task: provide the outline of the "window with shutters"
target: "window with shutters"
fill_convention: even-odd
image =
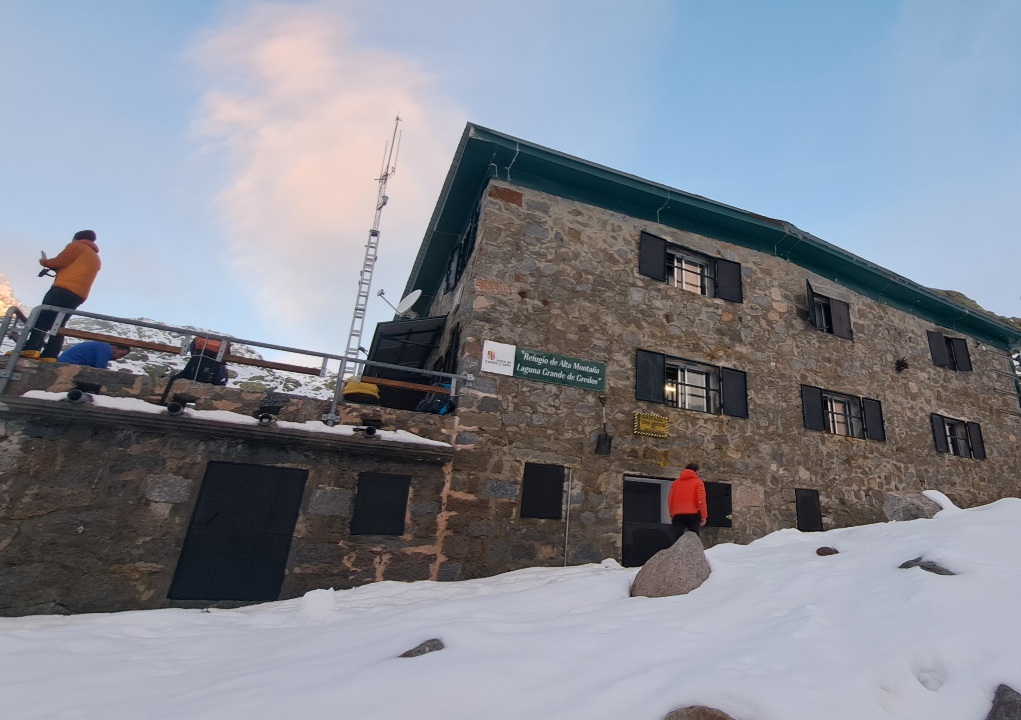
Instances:
[[[941,333],[933,331],[927,331],[927,337],[933,362],[936,366],[958,371],[972,371],[972,366],[968,349],[967,342],[964,338],[946,337]]]
[[[698,294],[739,303],[743,302],[741,267],[739,263],[702,254],[671,243],[661,238],[642,231],[639,246],[639,274],[652,279]]]
[[[884,423],[881,404],[878,400],[839,393],[812,386],[802,385],[802,399],[804,423],[806,428],[844,436],[882,441],[886,440]]]
[[[806,282],[807,287],[808,313],[810,324],[817,330],[853,341],[849,304],[843,301],[817,293],[813,289],[810,282]]]
[[[654,402],[673,407],[701,412],[748,418],[747,384],[746,375],[743,371],[706,364],[639,349],[636,353],[636,399]]]
[[[965,458],[986,459],[986,454],[980,424],[973,422],[946,417],[942,415],[933,413],[931,419],[934,441],[937,452]]]

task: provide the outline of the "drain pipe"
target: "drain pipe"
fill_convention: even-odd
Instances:
[[[173,416],[184,416],[186,408],[184,404],[179,402],[174,402],[168,403],[166,412]]]
[[[568,474],[567,499],[566,506],[566,521],[564,547],[564,559],[563,566],[567,568],[568,562],[569,536],[570,524],[570,515],[572,502],[573,478],[573,474],[570,468],[567,468]]]
[[[79,389],[73,389],[67,393],[66,398],[69,402],[76,404],[80,404],[93,403],[93,396]]]

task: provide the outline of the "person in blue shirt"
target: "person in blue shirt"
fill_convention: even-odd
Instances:
[[[129,346],[93,341],[86,341],[73,346],[59,355],[58,362],[67,363],[106,369],[111,361],[122,358],[129,354],[130,350]]]

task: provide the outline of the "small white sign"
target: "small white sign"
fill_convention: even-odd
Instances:
[[[507,344],[486,340],[484,343],[481,370],[508,376],[512,376],[514,367],[516,349],[515,345]]]

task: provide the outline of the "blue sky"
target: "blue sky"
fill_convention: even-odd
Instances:
[[[58,251],[79,228],[96,229],[105,265],[85,310],[209,327],[256,340],[337,352],[345,347],[365,240],[372,222],[378,169],[398,111],[404,118],[401,152],[382,222],[382,237],[367,329],[392,313],[374,294],[380,287],[396,303],[464,125],[470,121],[651,180],[785,221],[927,286],[960,290],[999,314],[1021,317],[1020,246],[1015,220],[1021,197],[1021,3],[1004,1],[709,2],[451,1],[236,2],[99,0],[83,3],[5,0],[0,9],[0,245],[3,273],[23,303],[38,303],[48,283],[36,277],[38,250]]]

